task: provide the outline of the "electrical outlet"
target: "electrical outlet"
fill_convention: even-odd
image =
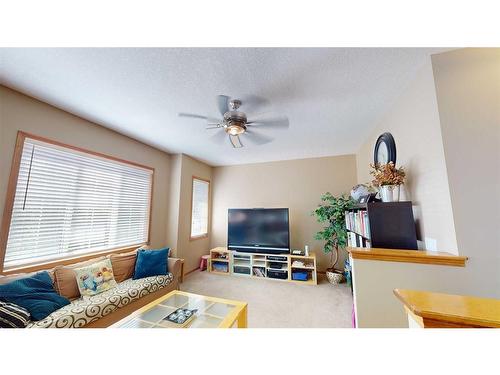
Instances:
[[[436,239],[428,237],[425,237],[425,249],[429,251],[437,251],[437,243]]]

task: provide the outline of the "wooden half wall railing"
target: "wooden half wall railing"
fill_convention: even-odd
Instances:
[[[449,266],[464,267],[468,258],[464,256],[460,256],[445,252],[436,252],[420,250],[385,249],[383,248],[347,248],[353,259],[374,260],[379,261],[400,262],[409,263],[428,264]]]
[[[394,294],[401,301],[408,316],[409,323],[410,327],[435,328],[500,328],[500,300],[496,299],[438,293],[423,291],[395,289]]]

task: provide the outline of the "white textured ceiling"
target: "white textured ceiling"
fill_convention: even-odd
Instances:
[[[355,153],[384,113],[428,59],[438,49],[422,48],[195,48],[88,48],[30,48],[8,49],[1,49],[0,83],[75,114],[171,153],[185,153],[213,165],[226,165],[336,155]],[[214,97],[220,94],[236,97],[247,94],[260,96],[269,100],[271,105],[266,111],[287,115],[290,122],[289,130],[262,130],[264,134],[275,137],[274,141],[265,145],[234,149],[228,144],[219,145],[211,142],[204,121],[178,117],[177,112],[190,112],[219,117]]]

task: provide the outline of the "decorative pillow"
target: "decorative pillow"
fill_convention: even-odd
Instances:
[[[109,258],[111,262],[115,279],[117,283],[121,283],[125,280],[132,278],[134,273],[137,255],[137,249],[133,251],[125,253],[111,254]]]
[[[54,286],[57,292],[61,295],[71,300],[75,299],[80,298],[80,294],[77,282],[76,280],[75,269],[90,265],[106,259],[103,255],[102,257],[93,258],[88,260],[73,264],[70,265],[58,266],[54,269]]]
[[[22,307],[28,310],[33,320],[39,320],[43,319],[53,312],[71,303],[68,299],[57,294],[53,287],[51,278],[47,271],[43,271],[27,278],[19,279],[0,286],[0,299],[4,301],[13,303]]]
[[[95,295],[110,289],[116,286],[111,262],[108,258],[104,260],[81,268],[74,269],[79,290],[81,296],[90,296]]]
[[[0,328],[25,328],[30,320],[30,315],[29,311],[22,307],[12,303],[0,301]]]
[[[137,257],[133,279],[138,279],[147,277],[152,276],[162,275],[166,275],[168,271],[168,258],[169,248],[163,248],[165,249],[151,250],[139,249],[137,253]]]

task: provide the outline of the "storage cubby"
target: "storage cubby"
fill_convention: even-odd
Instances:
[[[269,269],[267,274],[269,279],[288,280],[289,280],[289,274],[288,269],[286,270],[275,270]]]
[[[266,266],[266,256],[264,255],[257,255],[253,254],[251,258],[252,258],[252,265],[265,268]]]
[[[233,266],[233,274],[237,275],[246,276],[251,276],[251,268],[249,267]]]
[[[233,256],[232,261],[232,272],[234,275],[243,276],[251,276],[252,274],[252,260],[250,255],[242,254],[238,254]]]
[[[208,267],[209,272],[228,275],[230,274],[230,259],[231,255],[229,251],[219,248],[218,249],[214,249],[210,251],[210,257]]]
[[[258,277],[266,277],[266,268],[264,267],[257,266],[253,266],[252,268],[252,272],[253,276]]]
[[[281,262],[271,261],[267,261],[266,265],[267,269],[278,270],[287,270],[288,268],[288,262]]]
[[[252,254],[252,259],[255,261],[265,261],[266,259],[266,255],[258,254]]]
[[[215,261],[211,261],[211,272],[217,273],[221,273],[228,274],[229,272],[229,267],[228,262]]]
[[[236,276],[285,281],[303,284],[317,284],[316,267],[316,258],[314,252],[307,256],[275,254],[248,253],[229,251],[225,248],[216,248],[211,250],[211,261],[215,262],[219,260],[225,261],[224,254],[221,258],[218,253],[228,254],[228,265],[229,273]],[[211,267],[209,267],[209,272],[221,273]]]
[[[302,283],[317,284],[316,265],[316,258],[308,256],[302,256],[290,255],[290,275],[291,281],[298,283]]]
[[[291,275],[292,280],[298,282],[309,282],[313,281],[313,275],[311,270],[298,268],[292,268]]]

